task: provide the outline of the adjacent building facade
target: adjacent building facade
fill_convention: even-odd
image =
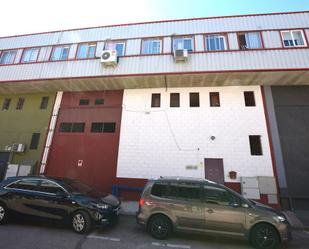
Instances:
[[[114,191],[130,198],[136,198],[137,193],[149,178],[164,176],[187,176],[207,178],[226,185],[248,197],[279,207],[300,209],[309,206],[309,188],[306,183],[309,172],[308,142],[309,50],[309,12],[298,12],[189,19],[119,25],[60,31],[0,38],[0,131],[0,146],[3,178],[12,164],[24,165],[18,158],[27,158],[31,163],[38,162],[39,169],[32,171],[50,175],[78,178],[102,191]],[[49,97],[49,102],[44,113],[35,105],[39,98]],[[29,135],[40,133],[35,154]],[[23,151],[13,151],[12,144],[26,145]],[[25,110],[17,109],[20,98],[24,99]]]

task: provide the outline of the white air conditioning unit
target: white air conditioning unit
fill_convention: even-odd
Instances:
[[[174,52],[174,61],[177,62],[186,62],[188,59],[188,50],[186,49],[175,49]]]
[[[10,152],[12,150],[12,146],[8,145],[7,144],[4,148],[4,151],[6,151]]]
[[[105,66],[116,66],[118,62],[117,53],[117,51],[115,50],[103,50],[101,54],[101,63]]]
[[[25,150],[25,145],[24,144],[20,144],[14,143],[16,144],[12,144],[11,149],[12,152],[24,152]]]

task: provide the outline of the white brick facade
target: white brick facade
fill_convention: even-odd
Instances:
[[[130,178],[148,178],[162,176],[182,176],[205,177],[204,168],[204,158],[223,158],[225,182],[239,182],[239,176],[273,176],[273,171],[268,137],[260,86],[234,86],[232,87],[214,87],[155,89],[146,89],[124,90],[123,109],[117,171],[117,177]],[[250,152],[249,135],[261,135],[263,156],[252,156]],[[254,91],[256,107],[245,107],[243,91]],[[189,107],[189,92],[200,92],[200,107]],[[220,92],[220,107],[210,107],[209,100],[209,92]],[[169,107],[170,93],[180,93],[180,108],[174,108]],[[161,93],[161,108],[151,108],[151,93]],[[227,173],[232,170],[237,172],[237,180],[231,180]],[[197,165],[197,169],[186,169],[188,165]],[[214,140],[209,138],[215,136]]]

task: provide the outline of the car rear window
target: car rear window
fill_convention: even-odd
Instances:
[[[8,185],[7,184],[7,188],[11,188],[23,190],[27,190],[38,191],[38,183],[39,181],[35,179],[28,179],[24,180],[21,180],[17,182],[12,183]]]
[[[151,193],[153,196],[162,197],[167,197],[168,191],[168,184],[166,183],[155,183],[152,188]]]

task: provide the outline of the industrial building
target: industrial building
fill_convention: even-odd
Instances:
[[[224,184],[247,197],[278,207],[300,209],[309,208],[309,188],[307,182],[309,175],[308,134],[309,116],[309,11],[297,12],[198,18],[115,25],[21,35],[0,38],[0,176],[32,173],[77,178],[102,191],[114,191],[128,198],[136,198],[147,179],[162,176],[187,176],[205,178]]]

